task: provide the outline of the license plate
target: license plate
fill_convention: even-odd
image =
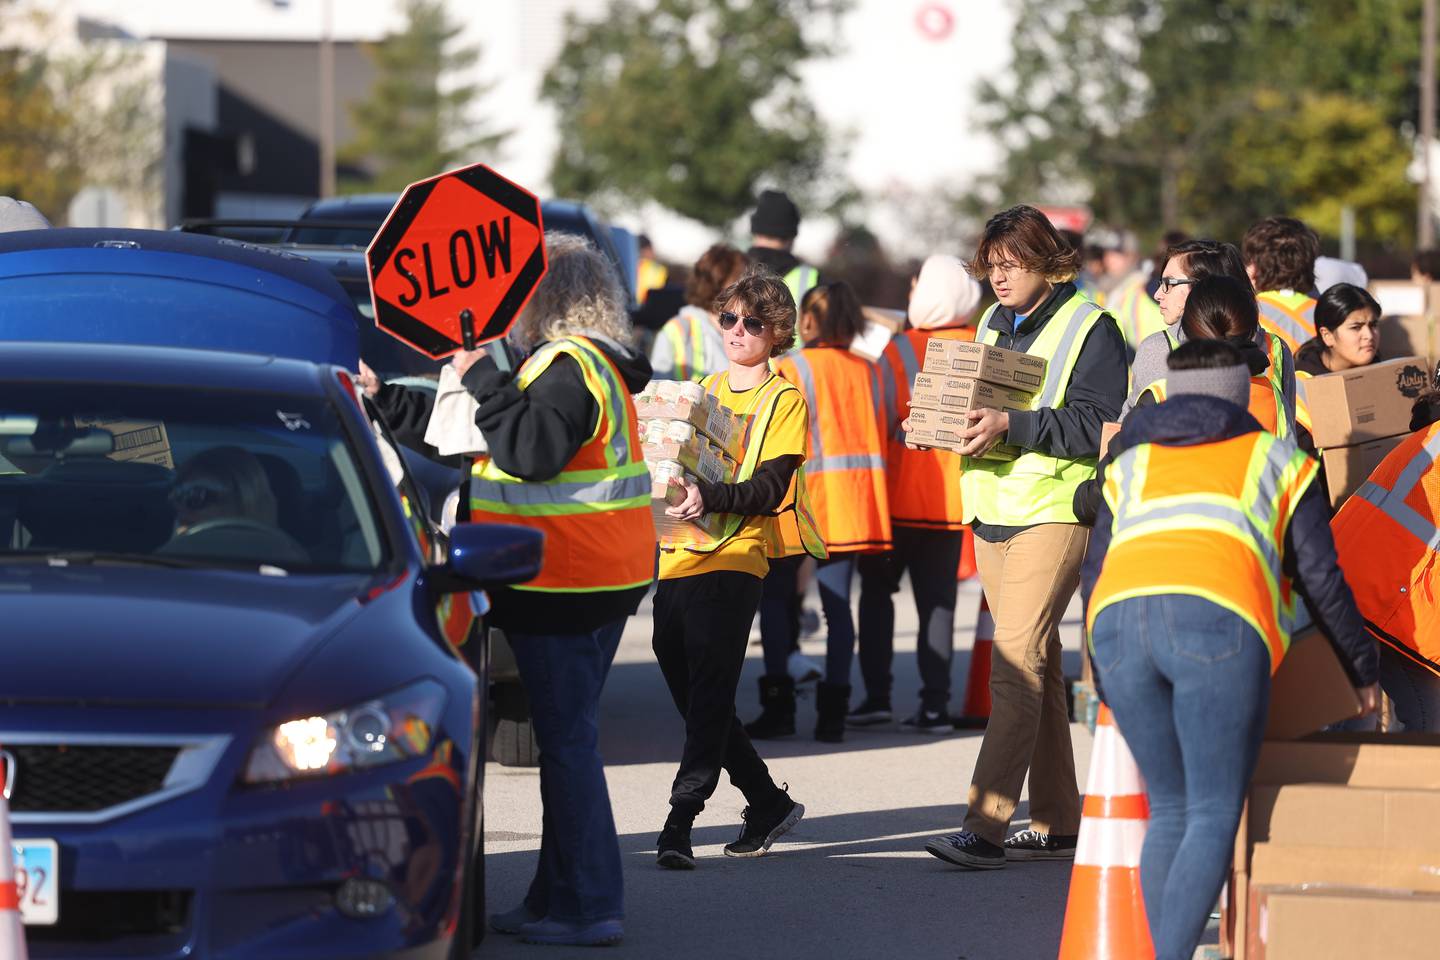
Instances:
[[[55,925],[58,921],[58,882],[59,878],[58,845],[54,840],[27,840],[14,840],[13,846],[17,891],[22,922],[26,925]]]

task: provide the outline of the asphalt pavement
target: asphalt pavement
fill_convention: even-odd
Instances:
[[[807,809],[804,820],[759,860],[726,859],[721,848],[738,834],[743,797],[725,780],[695,825],[694,838],[698,867],[692,873],[661,870],[654,864],[654,842],[668,810],[668,794],[684,733],[650,650],[651,606],[648,598],[628,626],[602,700],[602,747],[625,867],[626,939],[615,952],[631,958],[714,958],[1007,960],[1054,957],[1059,946],[1070,863],[1013,864],[998,872],[960,871],[923,851],[926,838],[959,829],[980,737],[978,730],[941,738],[902,733],[897,725],[849,732],[843,744],[822,744],[813,740],[814,694],[800,702],[797,737],[757,744],[773,773]],[[518,905],[533,874],[541,827],[537,770],[487,766],[485,791],[487,899],[492,912]],[[914,710],[919,684],[915,661],[916,616],[908,586],[896,598],[896,720]],[[976,579],[962,584],[957,614],[953,709],[958,710],[964,690],[980,592]],[[491,932],[478,957],[595,957],[595,950],[533,947]],[[742,720],[758,714],[756,679],[761,672],[759,644],[752,644],[738,698]],[[1079,674],[1079,600],[1075,600],[1062,628],[1067,675]],[[1083,788],[1092,739],[1083,726],[1072,725],[1078,775]],[[807,655],[823,660],[823,634],[802,643]],[[1012,830],[1026,826],[1027,806],[1023,802]]]

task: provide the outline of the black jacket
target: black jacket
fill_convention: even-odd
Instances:
[[[1352,594],[1339,568],[1329,522],[1330,511],[1317,477],[1302,496],[1286,529],[1282,562],[1284,570],[1305,603],[1319,629],[1336,648],[1355,686],[1364,686],[1376,682],[1379,658],[1374,643],[1366,634]],[[1171,446],[1187,446],[1224,440],[1261,430],[1257,421],[1244,409],[1214,397],[1182,394],[1156,406],[1134,409],[1110,444],[1111,458],[1132,447],[1147,443]],[[1102,499],[1081,575],[1082,596],[1087,607],[1103,566],[1110,539],[1113,517]]]
[[[802,260],[789,251],[776,248],[755,246],[749,249],[746,254],[749,259],[766,267],[782,279],[794,268],[803,264]]]

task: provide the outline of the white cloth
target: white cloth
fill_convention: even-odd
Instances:
[[[923,330],[932,330],[965,322],[971,318],[980,302],[982,290],[979,283],[969,274],[960,260],[952,256],[936,254],[929,257],[923,264],[909,299],[908,318],[912,327]]]
[[[471,456],[487,453],[488,446],[482,433],[474,421],[479,405],[464,385],[452,365],[447,364],[441,370],[435,403],[424,436],[424,441],[437,449],[441,456]]]

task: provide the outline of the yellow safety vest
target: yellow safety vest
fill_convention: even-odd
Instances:
[[[965,457],[961,479],[963,518],[966,524],[977,518],[987,523],[1016,526],[1049,522],[1078,523],[1073,510],[1074,491],[1085,481],[1095,476],[1098,457],[1073,459],[1053,457],[1036,451],[1027,451],[1010,463]],[[1045,382],[1033,399],[1031,409],[1063,407],[1071,375],[1090,331],[1107,314],[1097,305],[1078,292],[1049,319],[1028,352],[1047,359]],[[986,311],[978,329],[975,341],[995,346],[1000,334],[989,329],[989,321],[999,304]]]
[[[678,380],[701,380],[706,374],[705,337],[701,318],[685,310],[673,318],[662,328],[662,333],[670,343],[674,358],[674,378]]]
[[[1268,332],[1282,339],[1293,353],[1298,353],[1301,346],[1317,335],[1314,318],[1316,300],[1305,294],[1292,291],[1264,291],[1256,294],[1260,325]]]
[[[792,294],[798,309],[801,300],[806,292],[817,285],[819,274],[816,268],[801,263],[787,273],[783,279]]]
[[[1115,319],[1133,354],[1143,340],[1154,333],[1168,329],[1158,305],[1149,295],[1145,288],[1145,278],[1142,274],[1136,273],[1127,278],[1116,290],[1112,291],[1104,306]]]

